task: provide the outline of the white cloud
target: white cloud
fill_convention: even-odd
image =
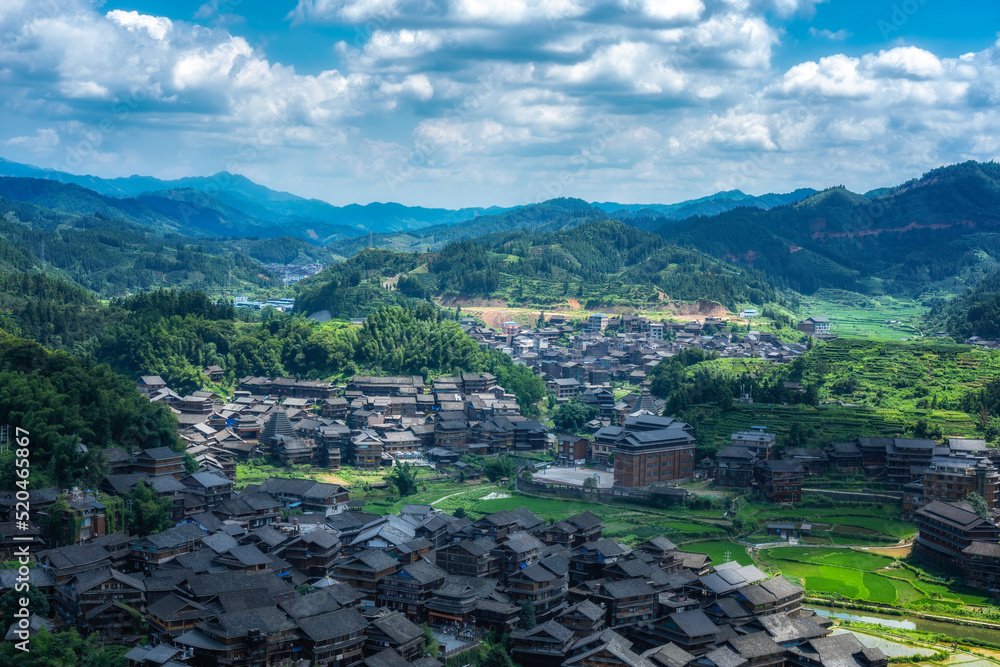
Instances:
[[[834,31],[827,29],[818,29],[814,27],[809,27],[809,34],[814,37],[818,37],[833,41],[844,41],[854,34],[846,29],[841,29]]]
[[[887,77],[899,77],[919,80],[938,79],[943,75],[944,69],[940,60],[933,54],[917,47],[907,46],[879,52],[877,56],[871,59],[869,66],[875,74]]]
[[[690,23],[699,19],[705,10],[705,5],[699,0],[638,0],[637,4],[644,16],[655,21],[672,22],[670,23],[681,22]],[[627,6],[632,3],[628,0],[624,0],[623,4]]]
[[[112,10],[106,14],[108,19],[132,32],[144,31],[155,40],[162,41],[172,27],[172,21],[167,18],[140,14],[136,11]]]
[[[30,151],[59,163],[88,136],[100,139],[72,170],[106,175],[211,173],[223,169],[240,171],[282,188],[339,202],[393,199],[438,205],[519,203],[550,191],[542,186],[572,168],[572,181],[561,193],[595,199],[666,201],[705,194],[714,185],[776,190],[841,181],[890,173],[911,176],[925,168],[960,157],[992,158],[1000,148],[1000,43],[955,58],[907,45],[866,52],[837,53],[850,32],[813,27],[811,47],[822,55],[778,69],[773,57],[791,17],[808,18],[819,3],[809,0],[299,0],[284,28],[294,34],[305,21],[334,24],[349,35],[335,48],[336,68],[304,73],[271,57],[218,13],[233,10],[218,0],[203,0],[194,17],[211,21],[211,27],[128,11],[97,12],[90,0],[61,0],[55,12],[45,3],[9,0],[0,6],[0,128],[0,145],[12,151]],[[386,176],[403,172],[409,176],[387,192]],[[419,146],[433,146],[433,154],[410,164]]]
[[[39,128],[33,136],[19,136],[13,137],[3,142],[3,144],[8,146],[25,148],[37,152],[47,152],[57,147],[60,143],[60,138],[58,133],[55,129],[51,128]]]

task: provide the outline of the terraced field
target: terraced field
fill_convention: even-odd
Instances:
[[[917,609],[932,606],[937,609],[944,607],[959,609],[966,606],[980,606],[988,604],[986,597],[954,590],[943,584],[930,581],[889,557],[858,550],[844,549],[797,547],[779,547],[761,550],[760,557],[763,562],[785,575],[801,579],[809,596],[852,599],[861,602]]]

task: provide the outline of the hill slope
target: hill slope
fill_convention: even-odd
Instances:
[[[415,207],[394,203],[353,204],[339,207],[317,199],[308,199],[262,186],[239,174],[220,172],[211,176],[165,180],[142,176],[108,179],[44,169],[0,159],[0,176],[27,177],[77,185],[111,198],[135,198],[145,194],[181,190],[193,190],[256,221],[261,227],[270,227],[279,222],[285,226],[281,234],[316,238],[307,231],[319,226],[342,227],[351,230],[349,234],[318,234],[324,241],[349,235],[390,232],[461,222],[483,213],[494,213],[506,210],[498,207],[450,209]]]
[[[700,217],[661,226],[657,231],[670,241],[692,246],[716,257],[765,270],[795,289],[808,293],[824,286],[860,291],[918,294],[932,287],[951,287],[963,281],[973,281],[1000,263],[1000,164],[970,162],[930,171],[922,177],[868,198],[839,187],[819,192],[803,200],[768,210],[741,208],[710,217]]]

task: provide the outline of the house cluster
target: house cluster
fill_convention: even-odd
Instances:
[[[867,479],[882,480],[903,493],[903,512],[908,515],[933,501],[962,501],[972,492],[982,495],[991,510],[1000,510],[1000,452],[980,439],[948,438],[941,444],[934,440],[887,437],[860,437],[852,442],[836,442],[824,447],[785,447],[778,460],[774,460],[775,435],[766,432],[765,427],[752,427],[750,431],[732,434],[732,443],[715,454],[714,460],[705,458],[697,466],[699,476],[714,479],[715,486],[758,490],[769,502],[800,502],[802,481],[808,476],[822,477],[829,472],[864,474]]]
[[[426,458],[446,465],[457,462],[464,453],[495,454],[548,448],[549,432],[541,423],[523,417],[514,396],[497,385],[496,377],[488,373],[464,373],[455,377],[439,377],[427,388],[420,376],[382,377],[356,376],[343,387],[329,382],[286,378],[242,377],[233,396],[226,399],[205,390],[183,397],[170,390],[159,376],[142,376],[136,386],[152,400],[168,405],[180,422],[180,436],[200,466],[233,478],[236,464],[260,456],[271,456],[286,464],[312,464],[335,470],[343,463],[366,469],[392,465],[395,461]],[[216,371],[211,366],[204,371],[209,374]]]
[[[774,335],[753,330],[738,336],[722,328],[722,318],[707,318],[702,322],[657,322],[641,316],[625,315],[613,317],[591,314],[579,332],[569,325],[561,315],[550,315],[545,327],[531,329],[507,322],[499,331],[476,325],[470,317],[462,320],[463,329],[481,345],[503,351],[541,376],[560,401],[568,401],[595,387],[605,387],[613,381],[641,384],[656,364],[687,348],[694,347],[726,357],[759,358],[781,363],[790,361],[806,351],[805,345],[781,343]]]
[[[317,274],[323,270],[324,265],[319,263],[313,263],[297,265],[293,264],[278,264],[275,263],[267,265],[267,269],[282,279],[287,284],[295,283],[299,281]]]
[[[452,517],[426,505],[405,505],[398,515],[381,516],[355,511],[301,515],[297,524],[268,521],[259,526],[212,510],[144,539],[114,533],[72,546],[40,552],[30,579],[52,601],[53,619],[35,619],[34,626],[79,626],[115,642],[136,641],[139,623],[148,623],[150,644],[130,650],[130,664],[144,667],[277,664],[293,658],[298,664],[343,667],[433,667],[442,663],[424,656],[423,622],[429,624],[451,646],[471,644],[488,631],[510,634],[511,657],[525,667],[556,664],[642,667],[776,665],[886,665],[886,655],[863,646],[852,634],[832,634],[829,622],[802,608],[803,589],[781,577],[770,578],[754,566],[728,562],[713,566],[708,556],[681,551],[668,539],[657,536],[633,548],[602,537],[603,522],[588,511],[551,524],[522,508],[472,519]],[[302,480],[268,480],[218,504],[261,494],[285,504],[304,490],[283,484]],[[14,585],[14,571],[0,573],[1,593]],[[529,606],[536,625],[526,622]]]
[[[947,571],[960,572],[966,585],[989,590],[995,596],[1000,596],[1000,523],[995,516],[981,516],[968,503],[934,500],[915,511],[914,518],[918,531],[914,544],[913,555],[929,564]]]
[[[764,426],[754,426],[749,430],[732,434],[730,445],[717,452],[714,461],[705,458],[699,465],[701,476],[713,479],[716,487],[755,490],[766,500],[773,503],[796,503],[801,501],[802,486],[807,470],[805,463],[810,457],[809,451],[802,448],[785,448],[780,459],[775,457],[776,435],[768,432]]]

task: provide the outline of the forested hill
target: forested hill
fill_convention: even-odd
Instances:
[[[520,230],[531,231],[552,231],[574,227],[591,221],[609,219],[609,214],[578,199],[570,198],[560,198],[518,208],[500,213],[475,217],[458,224],[438,225],[404,233],[377,234],[335,242],[330,245],[330,249],[348,258],[362,249],[372,247],[408,252],[431,252],[439,249],[450,242],[476,238],[491,233]]]
[[[122,209],[117,209],[114,215],[100,211],[90,214],[80,214],[0,197],[0,271],[41,270],[44,254],[45,270],[54,277],[74,282],[106,297],[159,287],[216,290],[228,285],[235,289],[265,289],[282,287],[281,280],[261,265],[317,262],[327,264],[334,260],[328,251],[301,240],[288,237],[265,239],[255,237],[235,238],[195,238],[174,234],[160,234],[128,217],[121,217]],[[56,201],[47,198],[46,203],[57,205]]]
[[[801,188],[789,193],[772,193],[756,196],[746,194],[739,190],[721,192],[705,197],[671,204],[628,205],[611,202],[594,203],[594,206],[606,211],[613,217],[641,229],[650,230],[674,220],[681,220],[696,216],[713,216],[740,207],[752,207],[766,210],[803,199],[817,192],[811,188]]]
[[[977,284],[962,294],[950,300],[940,300],[932,306],[926,317],[928,327],[936,331],[945,331],[960,339],[976,336],[987,339],[1000,339],[1000,273],[994,273],[983,279]]]
[[[393,232],[444,224],[460,223],[476,215],[501,212],[503,208],[493,206],[455,209],[429,208],[392,203],[351,204],[341,207],[316,199],[308,199],[286,192],[272,190],[241,175],[223,172],[208,176],[187,177],[169,181],[143,176],[107,179],[85,175],[77,175],[20,164],[0,158],[0,175],[69,184],[79,186],[109,198],[135,198],[153,193],[187,190],[199,193],[201,199],[211,199],[219,204],[208,208],[232,208],[257,221],[265,228],[281,224],[284,228],[278,235],[289,234],[296,237],[308,237],[308,231],[329,229],[350,230],[350,236],[374,232]],[[325,239],[329,234],[320,233]]]
[[[808,293],[825,286],[861,291],[918,294],[934,284],[948,288],[958,281],[972,281],[1000,264],[1000,164],[968,162],[931,171],[920,178],[866,198],[840,187],[825,190],[801,201],[768,210],[741,208],[710,217],[698,217],[661,226],[658,230],[667,240],[696,248],[721,259],[764,270],[795,289]]]
[[[774,287],[763,272],[734,266],[705,254],[666,243],[662,237],[612,220],[597,220],[546,231],[547,225],[533,231],[524,230],[496,232],[473,239],[450,242],[434,253],[405,253],[369,249],[301,283],[295,309],[306,314],[317,311],[354,312],[367,297],[388,300],[460,297],[499,299],[526,307],[564,305],[571,299],[583,300],[590,307],[622,305],[654,305],[666,299],[687,301],[714,300],[732,309],[741,304],[764,304],[778,299]],[[382,282],[395,282],[390,292],[376,290]],[[584,219],[592,211],[583,209]]]

